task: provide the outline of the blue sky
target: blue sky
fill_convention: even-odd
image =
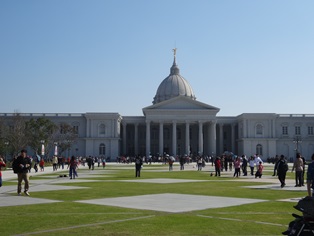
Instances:
[[[0,113],[11,113],[15,111],[25,113],[59,113],[118,112],[122,115],[142,115],[142,108],[150,106],[160,83],[169,75],[173,59],[172,48],[177,47],[177,62],[182,76],[188,80],[193,89],[198,101],[221,108],[217,116],[232,116],[246,113],[314,114],[313,99],[310,91],[314,86],[314,1],[266,0],[261,1],[237,0],[92,0],[0,0],[0,70],[1,94]]]

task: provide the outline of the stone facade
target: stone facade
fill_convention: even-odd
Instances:
[[[27,119],[45,117],[58,124],[64,122],[76,127],[78,131],[78,138],[69,151],[68,155],[90,156],[101,156],[110,157],[113,161],[117,156],[124,155],[172,155],[205,155],[212,156],[219,155],[226,151],[232,152],[238,155],[244,154],[248,156],[258,154],[264,159],[282,154],[289,158],[294,158],[297,151],[301,152],[308,160],[314,152],[314,115],[285,115],[270,113],[246,113],[233,117],[218,117],[219,108],[197,101],[189,84],[179,73],[179,69],[174,58],[174,62],[171,68],[169,76],[163,80],[155,95],[153,105],[143,108],[143,116],[122,116],[118,113],[53,114],[20,114]],[[9,125],[14,114],[1,113],[0,117]]]

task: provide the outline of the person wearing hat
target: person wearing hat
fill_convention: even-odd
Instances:
[[[17,171],[18,181],[17,192],[19,196],[21,195],[22,185],[22,181],[24,181],[24,193],[27,197],[28,196],[30,195],[28,191],[29,189],[29,169],[31,165],[30,160],[31,159],[27,158],[27,151],[23,149],[20,154],[16,159],[15,161],[14,161],[17,168],[16,173]]]

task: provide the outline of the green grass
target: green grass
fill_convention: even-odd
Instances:
[[[204,182],[161,184],[125,182],[116,181],[134,179],[134,170],[125,167],[133,167],[133,165],[108,165],[105,170],[100,169],[106,177],[100,177],[88,178],[103,181],[82,183],[76,182],[61,185],[66,185],[88,187],[88,189],[38,192],[31,192],[31,197],[63,201],[56,203],[5,207],[1,207],[1,235],[11,235],[41,232],[35,235],[165,235],[281,235],[281,232],[286,230],[288,224],[293,218],[290,213],[299,213],[293,207],[297,203],[283,202],[276,200],[289,198],[304,197],[306,193],[302,192],[244,188],[242,187],[267,183],[236,182],[234,178],[226,178],[210,177],[208,172],[204,171],[200,172],[195,170],[190,171],[154,172],[149,170],[167,169],[167,166],[153,165],[149,168],[145,166],[141,174],[141,179],[148,178],[165,178],[211,180]],[[142,195],[143,194],[174,193],[245,198],[262,199],[268,201],[237,206],[180,213],[171,213],[116,207],[77,203],[73,201],[92,199]],[[79,169],[79,175],[89,171]],[[32,180],[44,178],[39,176],[30,178]],[[294,174],[289,173],[287,178],[294,178]],[[271,172],[264,172],[264,175],[271,175]],[[13,183],[4,182],[5,186]]]

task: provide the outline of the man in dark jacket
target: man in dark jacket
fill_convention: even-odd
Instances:
[[[281,188],[282,188],[286,185],[285,182],[286,177],[286,173],[288,170],[288,164],[284,156],[285,155],[281,155],[277,165],[277,172],[278,178],[281,184]]]
[[[135,163],[136,175],[135,177],[140,177],[140,173],[143,162],[141,157],[139,156],[138,155],[135,159]]]
[[[31,165],[30,160],[31,159],[27,158],[27,151],[23,149],[21,152],[20,156],[17,157],[15,161],[14,159],[14,165],[16,166],[17,170],[16,170],[18,178],[18,182],[17,191],[18,195],[21,195],[22,186],[22,182],[24,179],[24,194],[28,196],[31,195],[28,193],[29,187],[29,169]]]

